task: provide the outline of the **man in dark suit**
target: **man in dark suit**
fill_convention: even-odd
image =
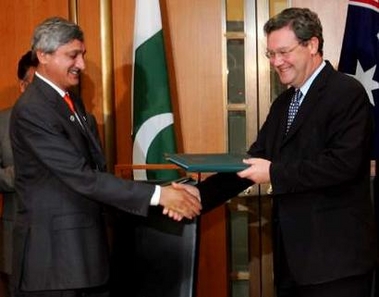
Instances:
[[[266,120],[247,153],[252,157],[244,161],[251,166],[237,174],[215,174],[198,185],[204,211],[212,208],[242,191],[253,183],[259,184],[270,183],[272,188],[274,243],[274,272],[277,297],[370,297],[371,280],[376,257],[376,241],[374,229],[373,210],[370,198],[370,162],[373,128],[369,100],[364,88],[357,80],[334,70],[331,64],[323,59],[323,44],[322,27],[317,15],[307,9],[289,8],[269,20],[264,27],[267,38],[267,50],[266,54],[282,83],[290,86],[273,103]],[[196,195],[196,190],[187,186],[181,186]],[[298,112],[292,107],[295,103],[300,105]]]
[[[16,211],[16,204],[14,184],[14,174],[13,159],[9,131],[10,117],[12,109],[8,108],[0,111],[0,190],[3,200],[2,215],[0,221],[0,296],[5,297],[11,296],[11,284],[10,280],[12,269],[12,252],[13,248],[12,239],[12,233]],[[27,85],[31,82],[34,75],[35,69],[38,63],[37,59],[32,59],[32,52],[28,51],[19,59],[17,70],[20,92],[24,92]]]
[[[35,28],[32,43],[32,50],[39,62],[33,81],[17,101],[12,111],[10,131],[15,167],[15,184],[18,206],[14,232],[14,272],[16,296],[58,296],[62,297],[87,296],[108,296],[107,285],[109,274],[109,256],[102,205],[108,205],[136,215],[147,216],[150,205],[163,205],[182,217],[192,218],[200,212],[200,202],[188,193],[184,196],[171,186],[163,187],[119,179],[105,171],[105,163],[100,144],[93,131],[82,101],[71,93],[70,89],[78,85],[80,73],[85,67],[84,57],[85,49],[83,33],[79,26],[62,18],[54,17],[46,20]],[[174,215],[173,219],[181,219]]]

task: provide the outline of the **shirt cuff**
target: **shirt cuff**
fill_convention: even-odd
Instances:
[[[150,203],[150,205],[156,206],[159,205],[161,192],[161,187],[157,185],[155,186],[155,190],[152,196]]]

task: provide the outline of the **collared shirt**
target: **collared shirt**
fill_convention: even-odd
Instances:
[[[301,105],[312,83],[317,76],[325,66],[326,65],[325,61],[322,61],[322,63],[320,65],[314,72],[300,88],[300,90],[302,94],[302,96],[299,103]]]
[[[52,82],[46,78],[44,77],[36,71],[35,74],[35,75],[48,84],[60,94],[62,98],[63,98],[66,92],[61,89],[56,85]]]
[[[62,100],[66,93],[68,94],[68,92],[66,92],[61,89],[52,82],[38,73],[36,72],[34,73],[42,80],[48,84],[60,94],[62,98]],[[78,114],[74,111],[74,114],[77,120],[83,129],[84,129],[82,122]]]
[[[46,78],[41,75],[40,75],[36,70],[35,75],[48,84],[60,94],[63,100],[63,98],[66,92],[61,89],[52,82]],[[155,190],[152,196],[150,201],[150,205],[158,205],[160,200],[161,191],[161,187],[157,185],[155,186]]]

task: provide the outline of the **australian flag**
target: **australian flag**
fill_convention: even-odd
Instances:
[[[375,147],[373,159],[379,160],[379,64],[379,4],[378,0],[349,0],[346,24],[338,70],[353,76],[363,84],[369,97],[371,103],[375,114],[376,126]]]
[[[374,181],[374,202],[377,222],[379,222],[379,128],[379,0],[350,0],[348,3],[348,10],[345,30],[338,70],[353,76],[361,82],[365,88],[373,108],[375,119],[375,142],[373,150],[373,159],[376,160],[376,177]],[[375,289],[375,296],[379,296],[379,268],[376,272]]]

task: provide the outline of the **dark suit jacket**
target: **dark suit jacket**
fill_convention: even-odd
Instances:
[[[104,165],[104,158],[99,144],[93,136],[85,132],[62,98],[54,89],[37,77],[33,81],[19,99],[13,108],[10,132],[15,164],[16,179],[15,184],[18,202],[18,210],[14,234],[15,239],[14,264],[16,283],[22,290],[60,290],[98,286],[108,282],[108,254],[102,205],[110,205],[132,214],[146,216],[155,186],[123,180],[103,171]],[[84,126],[88,131],[86,114],[80,100],[74,98],[74,103]]]
[[[12,239],[12,233],[16,208],[16,204],[14,190],[14,176],[13,159],[9,134],[9,125],[11,112],[10,108],[0,111],[0,191],[3,196],[3,211],[0,223],[0,271],[11,275],[12,261],[12,252],[13,248]]]
[[[313,284],[364,273],[374,266],[376,255],[376,240],[374,230],[373,210],[370,198],[370,161],[373,125],[369,101],[364,89],[356,80],[338,72],[327,62],[326,66],[315,79],[307,93],[287,136],[285,130],[288,106],[295,89],[289,88],[275,100],[255,143],[253,143],[248,152],[252,156],[271,160],[270,174],[273,191],[274,222],[279,224],[290,269],[298,284]],[[204,210],[211,208],[245,188],[250,183],[232,174],[219,174],[199,185]]]

